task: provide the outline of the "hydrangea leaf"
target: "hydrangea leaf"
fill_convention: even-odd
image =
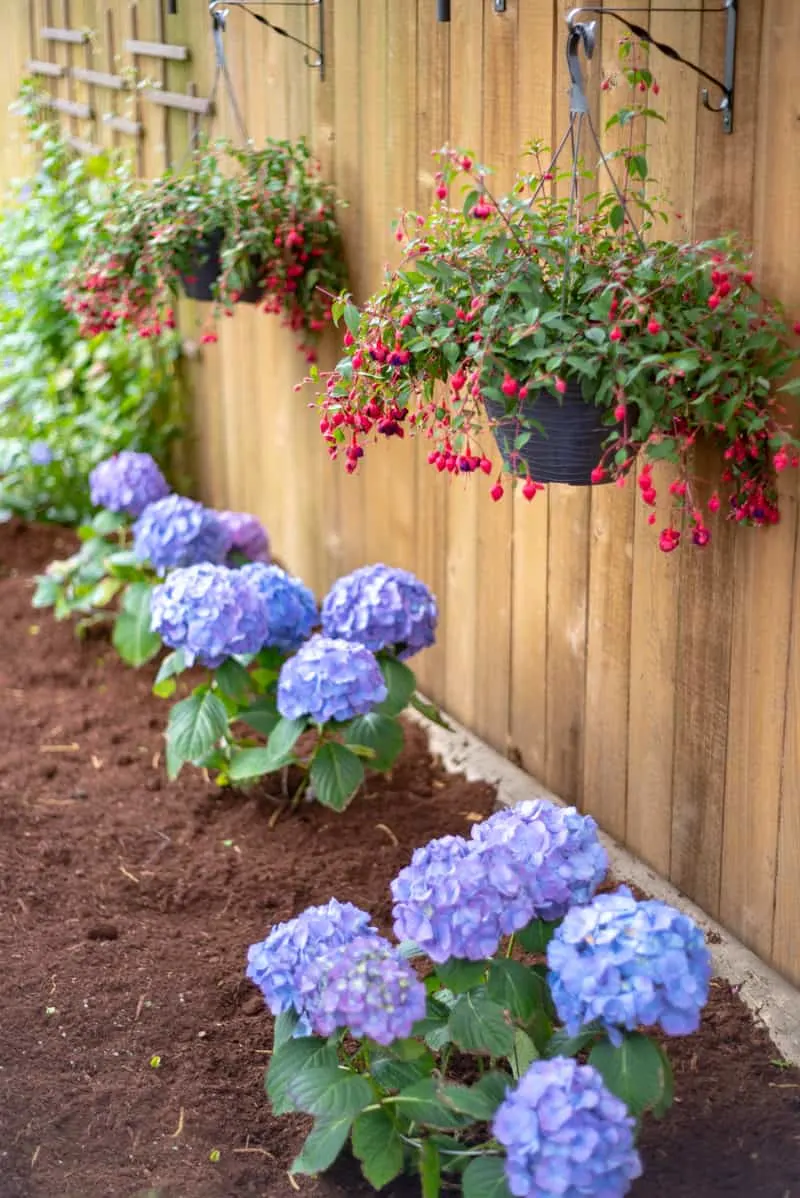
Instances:
[[[157,697],[168,698],[173,694],[176,688],[175,677],[186,669],[185,655],[183,650],[175,650],[164,658],[159,668],[153,687],[153,692]]]
[[[395,658],[381,655],[378,660],[388,691],[387,698],[375,709],[378,713],[393,717],[402,713],[408,705],[416,689],[416,679],[412,670]]]
[[[269,749],[261,747],[254,748],[236,748],[232,751],[228,771],[228,775],[231,782],[238,783],[250,781],[260,778],[272,771],[271,762],[272,758]]]
[[[292,752],[297,741],[307,726],[307,721],[303,718],[289,720],[282,717],[274,726],[267,743],[267,772],[280,768],[290,762],[293,756]]]
[[[288,1084],[288,1095],[300,1110],[312,1115],[328,1119],[353,1118],[374,1101],[374,1092],[366,1078],[349,1069],[325,1066],[313,1067],[305,1066]]]
[[[436,966],[436,973],[443,984],[454,994],[464,993],[479,985],[483,982],[489,967],[489,960],[473,961],[462,959],[453,958]]]
[[[354,719],[346,730],[345,741],[349,746],[362,746],[371,750],[374,755],[370,760],[370,767],[382,773],[392,768],[403,747],[404,741],[404,732],[397,720],[377,712],[372,712]]]
[[[514,1049],[514,1030],[508,1021],[503,1007],[489,998],[486,988],[481,987],[460,996],[450,1013],[449,1028],[453,1040],[466,1052],[484,1053],[494,1057],[508,1057]]]
[[[671,1101],[672,1081],[669,1065],[664,1055],[653,1041],[639,1033],[625,1035],[621,1045],[615,1047],[606,1040],[596,1044],[589,1055],[589,1063],[596,1068],[603,1078],[608,1089],[623,1101],[634,1116],[638,1117],[648,1110],[658,1109],[662,1114]]]
[[[511,1077],[498,1071],[493,1071],[482,1076],[480,1080],[472,1086],[450,1083],[440,1085],[440,1092],[445,1102],[455,1110],[465,1114],[471,1115],[474,1119],[487,1122],[491,1120],[497,1108],[503,1100],[512,1082]]]
[[[239,711],[236,718],[255,731],[268,738],[270,737],[281,718],[278,713],[274,702],[267,699],[260,699],[244,710]]]
[[[470,1125],[475,1121],[471,1116],[455,1111],[443,1103],[440,1097],[437,1084],[431,1077],[418,1082],[400,1092],[392,1101],[399,1115],[408,1120],[443,1130],[456,1130]]]
[[[167,739],[172,752],[185,761],[196,761],[211,752],[217,741],[227,732],[228,718],[225,708],[220,699],[208,690],[201,690],[171,708],[167,730]]]
[[[532,1062],[539,1058],[539,1052],[532,1038],[522,1029],[516,1028],[514,1034],[514,1041],[513,1052],[510,1059],[513,1073],[516,1078],[523,1076]]]
[[[421,698],[421,696],[415,692],[410,699],[410,704],[415,710],[440,727],[448,731],[453,731],[452,727],[446,720],[437,706],[430,702]]]
[[[375,1189],[380,1189],[400,1174],[404,1165],[404,1153],[402,1140],[390,1117],[384,1110],[374,1110],[361,1113],[353,1124],[352,1135],[353,1153],[360,1162],[364,1176]]]
[[[32,602],[32,606],[37,609],[49,608],[55,604],[59,594],[59,582],[55,578],[45,575],[36,577],[36,586]]]
[[[344,746],[331,742],[322,745],[315,757],[310,770],[310,780],[318,801],[336,811],[343,811],[364,780],[364,766],[358,757]]]
[[[316,1121],[312,1130],[306,1140],[302,1150],[291,1166],[290,1173],[316,1175],[324,1172],[335,1162],[347,1140],[352,1126],[352,1118],[345,1117],[337,1119],[320,1119]]]
[[[477,1158],[470,1163],[462,1176],[462,1188],[463,1198],[511,1198],[511,1192],[508,1187],[502,1158],[486,1156]]]
[[[239,704],[245,701],[251,689],[251,682],[249,673],[241,664],[230,657],[214,670],[214,677],[219,689]]]
[[[292,1010],[288,1010],[280,1013],[275,1019],[273,1037],[273,1054],[285,1044],[289,1042],[292,1038],[299,1022],[297,1014]]]
[[[389,1056],[373,1057],[370,1063],[370,1073],[379,1086],[386,1091],[400,1091],[431,1075],[432,1069],[432,1058],[409,1061],[398,1060]]]
[[[548,1044],[544,1055],[550,1058],[558,1056],[574,1057],[591,1045],[603,1034],[603,1027],[599,1024],[589,1025],[574,1036],[569,1036],[565,1029],[558,1029],[552,1036]]]
[[[538,955],[546,953],[548,945],[554,934],[558,923],[535,919],[524,928],[516,934],[515,938],[527,952]]]
[[[509,1011],[512,1017],[526,1024],[533,1016],[535,1011],[541,1007],[544,995],[544,985],[541,978],[529,967],[521,962],[509,959],[498,958],[492,961],[489,972],[488,991],[489,997]]]
[[[151,630],[151,616],[150,603],[152,587],[146,581],[129,584],[122,598],[122,608],[115,624],[112,639],[115,648],[125,663],[138,668],[152,659],[161,647],[161,638]]]
[[[335,1068],[337,1064],[337,1057],[335,1048],[319,1038],[311,1036],[292,1039],[274,1049],[265,1078],[265,1088],[271,1104],[273,1115],[281,1115],[298,1109],[289,1096],[289,1085],[303,1070],[323,1067]]]

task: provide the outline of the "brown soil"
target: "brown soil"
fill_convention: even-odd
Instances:
[[[303,1137],[303,1120],[271,1118],[262,1085],[272,1022],[242,973],[246,948],[273,924],[333,895],[366,907],[385,925],[389,914],[387,883],[418,845],[446,832],[460,832],[492,806],[491,788],[446,775],[428,754],[420,731],[409,728],[406,750],[391,779],[370,783],[369,793],[340,818],[312,806],[270,828],[271,796],[222,793],[192,771],[171,786],[164,782],[159,756],[167,705],[150,696],[151,671],[134,672],[120,665],[101,637],[77,643],[70,628],[30,609],[31,575],[70,547],[67,533],[0,526],[0,1007],[0,1198],[234,1198],[239,1195],[295,1198],[286,1170]],[[677,1104],[664,1123],[647,1125],[643,1139],[647,1176],[633,1188],[634,1198],[800,1198],[800,1072],[775,1064],[779,1055],[727,985],[717,983],[699,1036],[671,1044],[677,1075]],[[368,1195],[346,1168],[331,1179],[298,1179],[299,1193],[322,1198]],[[411,1181],[392,1193],[420,1198]]]

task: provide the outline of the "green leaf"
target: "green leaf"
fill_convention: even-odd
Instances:
[[[614,231],[618,231],[623,225],[625,218],[625,211],[622,205],[617,204],[609,211],[609,224]]]
[[[212,751],[219,739],[224,736],[228,726],[228,717],[222,701],[209,690],[192,695],[174,706],[170,712],[167,730],[167,741],[173,752],[184,761],[196,762]]]
[[[47,608],[55,605],[59,595],[60,589],[60,584],[56,579],[43,575],[36,578],[36,586],[32,602],[33,607],[37,609]]]
[[[352,1125],[352,1118],[344,1117],[339,1119],[320,1119],[316,1121],[312,1130],[306,1140],[301,1152],[291,1165],[290,1174],[298,1174],[316,1175],[326,1171],[336,1161],[348,1138]]]
[[[374,1189],[380,1189],[391,1181],[402,1172],[404,1164],[403,1142],[389,1115],[384,1110],[364,1111],[354,1122],[352,1132],[352,1145],[354,1154],[360,1162],[364,1176]]]
[[[525,1024],[532,1018],[535,1011],[544,1005],[543,980],[527,965],[511,959],[497,958],[492,961],[489,974],[488,991],[489,997],[507,1010],[513,1018]]]
[[[268,748],[259,747],[251,748],[241,748],[237,747],[232,750],[228,773],[231,782],[238,783],[252,781],[272,772],[271,763],[272,758]]]
[[[105,608],[116,596],[124,585],[121,579],[106,577],[95,586],[83,600],[85,607],[91,609]]]
[[[235,718],[267,738],[271,736],[281,718],[278,712],[274,701],[267,699],[260,699],[244,710],[240,710]]]
[[[366,1078],[352,1070],[336,1066],[325,1066],[313,1067],[305,1066],[288,1084],[288,1096],[296,1105],[298,1109],[312,1115],[325,1118],[338,1119],[346,1117],[353,1118],[374,1100],[373,1089]]]
[[[157,653],[162,643],[159,636],[151,630],[150,600],[152,588],[150,584],[145,582],[130,583],[122,597],[122,609],[115,623],[112,639],[113,644],[123,661],[132,666],[139,667],[151,660]]]
[[[410,700],[410,705],[421,714],[435,724],[448,731],[453,731],[452,727],[445,719],[438,708],[433,704],[421,698],[415,691]]]
[[[219,689],[239,704],[245,702],[251,690],[251,680],[248,671],[239,663],[229,658],[214,670],[214,677]]]
[[[360,327],[361,316],[357,307],[351,303],[347,303],[343,313],[346,326],[349,332],[354,336],[358,334]]]
[[[535,919],[519,932],[515,934],[515,938],[524,949],[531,954],[540,955],[545,954],[549,943],[555,933],[559,923]]]
[[[180,649],[171,653],[162,661],[153,686],[153,693],[159,697],[168,698],[173,694],[176,688],[174,678],[186,669],[184,650]]]
[[[495,1156],[486,1156],[474,1159],[466,1169],[462,1178],[462,1190],[463,1198],[512,1198],[506,1179],[503,1159]]]
[[[335,1048],[322,1039],[312,1036],[292,1039],[274,1049],[265,1078],[265,1088],[271,1104],[273,1115],[281,1115],[297,1109],[289,1097],[289,1085],[305,1068],[336,1067],[337,1057]]]
[[[532,1038],[520,1028],[516,1028],[514,1032],[514,1043],[513,1050],[510,1060],[513,1073],[516,1078],[522,1077],[533,1061],[539,1059],[540,1054]]]
[[[489,998],[486,988],[481,987],[460,996],[450,1014],[449,1029],[452,1039],[466,1052],[484,1053],[494,1057],[508,1057],[514,1049],[514,1032],[506,1017],[504,1008]]]
[[[334,742],[330,742],[322,745],[316,754],[311,766],[310,779],[318,801],[336,811],[343,811],[364,780],[364,766],[358,757],[344,746]]]
[[[421,1058],[417,1061],[398,1060],[390,1056],[372,1057],[370,1063],[370,1073],[379,1086],[386,1091],[400,1091],[431,1075],[433,1064],[433,1059],[430,1052],[426,1058]]]
[[[276,1018],[274,1023],[273,1040],[273,1054],[292,1039],[298,1024],[299,1020],[294,1010],[290,1009],[279,1014]]]
[[[391,1100],[402,1117],[427,1126],[447,1130],[459,1129],[470,1125],[474,1120],[470,1116],[459,1113],[444,1105],[439,1094],[437,1084],[431,1077],[418,1082],[402,1091]]]
[[[291,720],[280,718],[274,727],[269,737],[266,748],[269,755],[267,768],[264,772],[271,772],[293,761],[293,750],[298,739],[306,729],[308,725],[307,718],[303,718]]]
[[[422,1188],[422,1198],[440,1198],[441,1190],[441,1159],[438,1147],[432,1140],[428,1139],[423,1142],[419,1163]]]
[[[509,1075],[497,1071],[493,1071],[483,1075],[477,1083],[472,1086],[447,1083],[440,1085],[440,1092],[447,1104],[457,1111],[470,1115],[475,1119],[484,1122],[490,1121],[512,1084],[512,1079]]]
[[[569,1036],[564,1029],[557,1030],[552,1036],[546,1047],[545,1056],[549,1058],[558,1056],[575,1057],[596,1041],[604,1032],[600,1026],[588,1025],[575,1036]]]
[[[443,984],[455,994],[460,994],[470,990],[479,985],[483,982],[490,964],[488,960],[478,962],[462,959],[453,958],[443,963],[436,965],[436,973]]]
[[[379,662],[388,691],[387,699],[375,708],[376,712],[388,716],[397,716],[407,707],[416,689],[416,679],[412,671],[403,663],[393,657],[381,656]]]
[[[404,740],[403,729],[395,719],[377,712],[372,712],[352,720],[346,730],[345,741],[348,746],[363,746],[373,751],[374,755],[370,761],[370,767],[381,772],[390,770],[403,748]]]
[[[664,1055],[653,1041],[640,1033],[626,1034],[621,1045],[616,1048],[606,1040],[596,1044],[589,1055],[589,1061],[601,1074],[609,1090],[623,1101],[634,1116],[638,1117],[648,1110],[657,1110],[662,1114],[672,1099],[672,1081],[670,1067]]]

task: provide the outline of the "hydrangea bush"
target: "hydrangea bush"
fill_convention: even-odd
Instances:
[[[266,1087],[275,1114],[299,1111],[314,1117],[314,1126],[291,1171],[316,1175],[331,1166],[348,1141],[368,1181],[378,1190],[406,1170],[420,1173],[424,1198],[459,1189],[466,1198],[623,1198],[642,1170],[635,1137],[643,1115],[663,1116],[673,1100],[668,1055],[644,1028],[672,1037],[696,1030],[708,993],[712,962],[701,931],[688,917],[658,901],[637,901],[626,888],[597,895],[609,865],[592,818],[539,799],[493,815],[465,837],[445,837],[417,850],[391,884],[396,945],[381,937],[365,911],[333,900],[275,928],[248,952],[247,976],[260,988],[277,1022]]]
[[[401,658],[433,642],[437,612],[435,599],[421,582],[405,571],[372,565],[338,580],[324,600],[321,613],[311,589],[276,565],[253,561],[235,570],[222,565],[175,568],[153,594],[152,629],[173,652],[163,663],[155,684],[156,693],[168,698],[175,693],[177,676],[194,663],[207,666],[213,674],[171,709],[167,732],[167,770],[174,778],[186,762],[214,771],[218,784],[247,784],[281,770],[284,794],[296,804],[306,796],[340,811],[350,802],[364,781],[365,766],[384,773],[392,768],[404,744],[399,716],[409,704],[441,723],[439,713],[416,694],[416,677]]]

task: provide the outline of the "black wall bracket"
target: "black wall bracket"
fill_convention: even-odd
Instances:
[[[584,23],[578,21],[579,15],[584,14],[613,17],[625,26],[634,36],[656,48],[667,57],[690,69],[721,92],[719,103],[712,102],[708,88],[703,88],[701,94],[703,106],[710,111],[722,113],[724,133],[733,133],[735,73],[737,40],[737,16],[738,0],[723,0],[715,7],[684,8],[668,7],[628,7],[612,8],[593,5],[574,8],[566,17],[569,33],[569,42],[575,50],[580,43],[589,58],[596,42],[596,21]],[[684,58],[675,48],[656,39],[643,27],[629,20],[623,13],[648,13],[655,14],[662,12],[699,13],[705,16],[727,15],[723,77],[719,78],[710,74],[697,64]],[[573,90],[576,82],[573,75]]]
[[[319,70],[321,80],[325,80],[325,41],[324,0],[210,0],[209,8],[215,29],[220,32],[225,31],[230,8],[240,8],[276,34],[303,47],[307,51],[304,60],[309,69]],[[287,30],[275,24],[262,14],[254,12],[253,8],[265,8],[269,7],[298,8],[317,11],[317,45],[311,45]]]
[[[451,21],[451,0],[437,0],[437,21],[447,23]],[[505,13],[507,10],[507,0],[492,0],[493,10],[496,13]]]

